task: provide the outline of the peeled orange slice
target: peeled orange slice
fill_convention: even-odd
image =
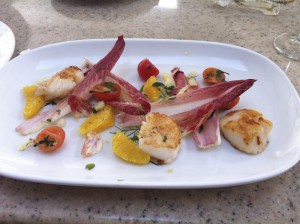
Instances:
[[[23,109],[23,115],[26,120],[31,118],[38,114],[46,103],[44,96],[36,96],[35,93],[38,87],[36,85],[32,85],[30,86],[26,86],[22,89],[25,99],[26,104],[25,105]]]
[[[80,134],[86,134],[90,132],[97,132],[97,133],[102,131],[115,125],[115,120],[114,111],[112,107],[108,105],[104,105],[106,106],[100,111],[96,113],[92,113],[81,125],[79,129]]]
[[[143,90],[143,91],[145,94],[152,102],[158,100],[160,96],[160,92],[158,88],[154,86],[153,85],[153,84],[158,81],[157,80],[155,76],[151,76],[146,82],[144,85]]]
[[[141,150],[137,144],[129,138],[123,133],[119,131],[113,136],[112,141],[112,145],[113,151],[117,156],[126,161],[132,163],[141,165],[146,164],[150,162],[150,155]]]

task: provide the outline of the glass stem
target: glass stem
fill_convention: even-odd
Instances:
[[[299,33],[296,39],[296,41],[300,43],[300,33]]]

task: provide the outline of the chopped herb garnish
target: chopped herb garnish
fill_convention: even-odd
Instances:
[[[165,83],[159,82],[154,82],[152,85],[152,86],[157,87],[162,87],[167,90],[173,90],[174,88],[174,86],[167,86],[163,84]]]
[[[46,102],[44,106],[50,105],[54,105],[58,104],[54,101],[48,101],[50,102]]]
[[[103,84],[107,85],[105,86],[111,90],[111,92],[115,92],[116,90],[114,87],[112,82],[106,82]]]
[[[140,131],[140,126],[134,126],[122,129],[122,128],[115,126],[118,130],[122,132],[133,141],[137,141],[139,140],[138,135],[139,129]],[[111,132],[111,134],[116,134],[116,132]]]
[[[165,87],[165,85],[161,82],[154,82],[152,85],[152,86],[157,87]]]
[[[47,147],[51,147],[55,145],[56,143],[56,141],[54,140],[49,139],[50,136],[48,134],[44,139],[34,144],[33,147],[37,147],[39,145],[43,144],[47,146]]]
[[[201,133],[204,127],[205,126],[201,125],[198,130],[199,133]]]
[[[143,84],[140,89],[140,92],[143,92],[144,86]]]
[[[168,141],[167,140],[167,136],[164,136],[163,141],[164,142]]]
[[[92,111],[92,113],[95,114],[98,112],[93,106]]]
[[[225,74],[230,75],[230,74],[221,70],[217,70],[216,75],[216,79],[219,80],[223,81],[224,83],[226,81],[223,74]]]
[[[53,121],[50,119],[45,120],[50,123]]]
[[[139,139],[137,135],[136,134],[131,137],[129,138],[133,141],[138,141]]]
[[[176,87],[172,86],[167,86],[163,84],[165,83],[159,82],[155,82],[151,85],[154,87],[157,87],[158,88],[160,92],[161,98],[166,98],[170,96],[170,91],[171,91]]]
[[[101,93],[109,93],[112,91],[104,90],[90,90],[89,93],[98,93],[96,92]]]
[[[172,86],[165,86],[165,89],[170,90],[172,90],[176,87]]]
[[[103,85],[98,87],[98,88],[90,90],[89,93],[98,93],[96,92],[103,93],[108,93],[115,92],[118,90],[114,87],[112,82],[104,82]]]
[[[89,163],[91,164],[88,164],[84,167],[88,170],[92,170],[95,166],[95,164],[93,163]]]

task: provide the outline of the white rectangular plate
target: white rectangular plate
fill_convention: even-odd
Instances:
[[[111,48],[116,40],[109,39],[105,40],[88,40],[68,42],[50,45],[32,50],[10,61],[0,72],[1,119],[0,148],[0,174],[5,176],[29,181],[70,185],[118,187],[151,188],[195,188],[216,187],[237,185],[264,180],[282,173],[290,168],[298,162],[300,157],[299,126],[300,109],[299,96],[290,82],[282,71],[271,61],[262,55],[246,49],[230,45],[218,43],[197,41],[164,40],[142,39],[126,39],[126,46],[123,54],[112,71],[139,88],[143,85],[138,78],[136,69],[138,62],[144,58],[148,58],[163,72],[169,72],[173,67],[178,66],[186,73],[196,70],[200,74],[197,79],[200,80],[202,71],[208,67],[217,67],[229,73],[228,79],[232,80],[253,78],[258,80],[253,87],[241,96],[241,100],[236,109],[248,108],[257,110],[263,113],[267,119],[271,120],[274,126],[270,136],[270,142],[266,150],[258,155],[246,155],[236,150],[223,139],[220,146],[204,151],[198,150],[191,137],[184,138],[180,153],[173,163],[159,166],[152,164],[141,166],[130,164],[122,161],[113,154],[111,147],[112,134],[107,131],[102,134],[104,141],[104,147],[100,153],[90,158],[82,158],[80,153],[84,138],[78,134],[78,128],[83,119],[76,121],[71,115],[66,117],[67,125],[65,129],[67,135],[66,140],[61,150],[51,154],[42,153],[34,148],[21,153],[18,149],[19,144],[34,136],[21,136],[15,131],[15,127],[23,122],[22,112],[24,101],[21,90],[24,86],[33,84],[45,77],[49,76],[70,65],[81,65],[85,57],[95,62],[102,58]],[[89,171],[84,168],[89,163],[95,163],[96,167]]]

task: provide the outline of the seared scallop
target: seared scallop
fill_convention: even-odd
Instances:
[[[255,110],[245,109],[243,110],[231,111],[223,117],[220,121],[220,125],[221,131],[224,137],[230,142],[232,146],[241,151],[250,154],[256,154],[260,153],[265,150],[268,144],[269,134],[273,126],[272,122],[264,118],[263,114]]]
[[[168,116],[163,114],[157,113],[151,113],[146,115],[146,121],[142,123],[140,131],[138,136],[139,138],[139,146],[143,151],[147,153],[153,158],[163,163],[169,163],[173,161],[177,156],[181,146],[181,133],[180,129],[176,123]]]
[[[45,96],[46,101],[50,101],[59,98],[63,98],[73,91],[74,88],[83,80],[84,76],[82,72],[78,67],[74,66],[70,66],[57,73],[53,76],[40,84],[37,89],[35,94],[37,95],[41,95]]]

